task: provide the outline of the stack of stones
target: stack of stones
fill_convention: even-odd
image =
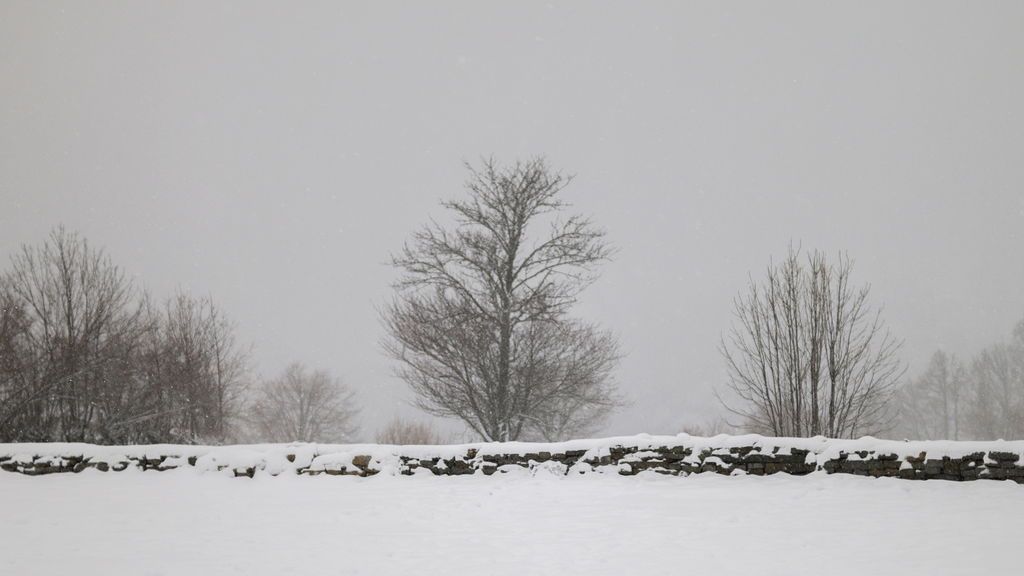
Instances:
[[[864,450],[838,453],[828,457],[805,449],[751,446],[704,448],[682,445],[658,446],[631,446],[615,444],[600,449],[498,453],[468,447],[458,456],[410,456],[399,453],[383,458],[360,454],[345,458],[341,464],[318,465],[316,455],[287,453],[286,460],[293,465],[286,471],[307,475],[334,475],[371,476],[388,469],[403,475],[428,474],[443,476],[501,474],[522,469],[531,470],[541,467],[568,475],[584,473],[612,473],[628,476],[646,472],[677,476],[699,473],[766,475],[778,473],[802,475],[814,472],[909,479],[934,479],[960,481],[982,479],[1012,480],[1024,484],[1024,464],[1017,453],[996,451],[980,452],[954,457],[946,455],[922,453],[901,457],[896,454]],[[185,467],[197,467],[198,457],[169,454],[158,456],[125,456],[114,461],[93,459],[79,454],[35,456],[0,455],[0,470],[31,475],[71,472],[93,469],[105,472],[132,469],[161,471]],[[213,465],[213,469],[249,477],[262,470],[273,473],[262,461],[245,466]],[[397,462],[397,467],[387,468],[381,461]],[[415,451],[424,454],[423,446]]]

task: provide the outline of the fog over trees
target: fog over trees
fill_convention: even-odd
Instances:
[[[0,277],[0,437],[7,441],[83,441],[100,443],[273,441],[340,442],[356,439],[358,405],[354,393],[336,376],[295,362],[274,378],[262,379],[253,374],[247,347],[236,337],[236,326],[209,297],[197,298],[182,291],[158,304],[103,252],[76,234],[59,226],[40,246],[26,245]],[[592,433],[621,401],[611,374],[620,354],[612,333],[569,315],[581,291],[595,279],[597,266],[612,255],[602,231],[581,215],[563,215],[566,205],[558,196],[571,179],[548,168],[542,158],[501,167],[490,160],[470,173],[468,198],[442,204],[457,215],[457,226],[450,231],[435,224],[423,228],[392,262],[405,272],[382,316],[390,337],[383,344],[429,414],[459,417],[476,436],[489,440],[560,439]],[[405,443],[440,441],[431,426],[395,421],[380,431],[381,439]]]
[[[936,350],[925,369],[908,380],[900,353],[902,345],[884,325],[880,304],[871,301],[869,285],[856,286],[852,281],[853,261],[844,254],[831,261],[817,250],[804,257],[793,247],[783,261],[769,265],[764,281],[754,281],[735,299],[735,322],[720,347],[729,375],[721,396],[724,405],[738,420],[732,424],[739,428],[777,436],[806,436],[853,437],[871,435],[913,439],[1014,439],[1024,437],[1024,319],[1019,322],[1008,339],[985,348],[965,364],[954,354]]]
[[[972,360],[970,373],[971,401],[967,426],[974,437],[1015,439],[1024,438],[1024,318],[1017,324],[1008,340],[989,346]]]
[[[924,371],[901,388],[897,396],[898,417],[897,433],[914,439],[960,439],[964,433],[964,426],[967,414],[965,405],[969,399],[967,391],[968,375],[958,358],[942,351],[936,351]]]
[[[42,332],[39,314],[20,296],[10,301],[0,322],[5,402],[0,417],[35,437],[78,437],[86,418],[89,437],[146,437],[148,426],[170,439],[235,433],[262,384],[296,361],[342,379],[357,395],[361,439],[370,439],[394,417],[431,423],[445,438],[471,438],[460,419],[426,414],[379,344],[386,331],[379,318],[401,270],[387,264],[407,238],[431,219],[452,232],[455,214],[437,201],[460,196],[465,162],[492,155],[504,166],[539,155],[576,178],[557,196],[605,230],[616,257],[599,265],[601,278],[581,293],[570,317],[614,332],[622,355],[612,373],[625,403],[580,431],[531,429],[530,438],[725,429],[749,423],[721,408],[715,389],[735,408],[718,345],[734,324],[733,299],[793,242],[834,259],[845,252],[856,262],[854,285],[871,284],[870,303],[903,346],[898,355],[907,368],[888,404],[889,429],[864,428],[896,437],[937,434],[931,405],[959,408],[948,429],[962,438],[1006,432],[967,425],[974,391],[918,408],[900,391],[924,377],[938,349],[961,365],[966,380],[992,382],[983,395],[995,397],[1002,352],[991,351],[988,370],[973,366],[984,350],[1010,340],[1014,323],[1024,315],[1024,192],[1024,133],[1023,2],[978,9],[974,3],[898,3],[879,10],[761,3],[739,18],[737,6],[720,3],[662,3],[642,9],[610,10],[568,3],[366,4],[311,3],[300,9],[248,5],[245,11],[199,4],[145,3],[99,11],[91,3],[5,2],[0,11],[0,276],[9,276],[24,243],[36,248],[61,224],[107,254],[136,292],[110,322],[132,328],[79,352],[48,351],[26,333]],[[164,390],[148,408],[141,389],[172,371],[165,363],[144,379],[137,360],[91,365],[90,358],[158,357],[164,341],[167,303],[178,295],[212,303],[227,321],[246,365],[235,407],[226,395],[226,429],[204,417],[210,388]],[[132,374],[113,395],[103,379],[126,369]],[[65,374],[77,363],[81,379],[49,381],[42,373]],[[178,410],[193,393],[202,409]],[[124,324],[142,306],[144,319]]]
[[[900,392],[898,424],[893,435],[916,439],[1024,439],[1024,318],[1017,323],[1008,338],[984,348],[968,362],[962,362],[954,355],[941,351],[935,353],[926,369]]]
[[[40,244],[23,246],[0,275],[0,441],[82,441],[104,443],[274,441],[352,442],[374,428],[379,442],[402,444],[439,443],[446,439],[431,424],[396,418],[388,422],[360,422],[356,393],[336,375],[295,362],[273,378],[259,378],[251,367],[248,346],[238,341],[235,324],[212,299],[179,292],[159,303],[100,249],[75,233],[59,226]],[[466,197],[442,203],[457,216],[453,228],[427,224],[392,261],[403,273],[380,316],[388,332],[382,346],[427,413],[461,419],[473,437],[487,440],[562,439],[590,434],[623,402],[612,374],[621,352],[611,332],[569,315],[581,291],[597,278],[597,266],[613,254],[603,232],[582,216],[570,214],[558,195],[571,180],[537,159],[503,167],[490,160],[470,172]],[[718,391],[732,418],[710,418],[686,426],[691,433],[749,431],[784,436],[854,437],[865,434],[915,439],[1007,439],[1024,437],[1024,320],[1003,340],[991,344],[964,361],[959,353],[937,350],[925,368],[906,378],[900,342],[885,326],[882,305],[854,278],[852,258],[792,248],[780,262],[774,262],[735,299],[735,321],[719,345],[728,376]]]
[[[180,291],[158,302],[99,247],[61,226],[38,245],[24,245],[0,274],[0,441],[81,441],[102,443],[267,441],[345,442],[361,439],[366,430],[375,430],[378,442],[410,445],[465,440],[564,439],[592,434],[623,401],[612,373],[621,354],[614,334],[570,314],[581,292],[596,279],[598,266],[613,254],[604,232],[581,215],[569,214],[559,194],[571,180],[537,159],[503,166],[489,160],[470,170],[466,196],[442,204],[456,216],[451,228],[432,223],[419,230],[391,262],[402,272],[393,298],[380,312],[387,334],[382,346],[401,376],[416,393],[418,405],[429,414],[460,419],[469,436],[442,435],[430,423],[400,418],[361,423],[356,392],[336,375],[295,362],[270,379],[256,376],[235,324],[213,299]],[[969,356],[939,349],[923,369],[907,377],[899,339],[884,324],[882,303],[873,300],[869,285],[856,280],[852,258],[791,247],[783,259],[772,263],[735,298],[735,321],[719,344],[728,378],[719,384],[720,399],[733,418],[714,417],[685,425],[686,432],[707,434],[746,431],[782,436],[856,437],[864,434],[914,439],[1007,439],[1024,437],[1024,318],[1006,337]]]
[[[322,371],[307,375],[300,366],[252,390],[255,381],[246,346],[237,341],[235,325],[212,300],[179,293],[158,304],[102,251],[74,232],[58,226],[41,245],[25,245],[0,276],[0,441],[79,441],[105,443],[207,442],[218,443],[241,439],[274,440],[349,439],[353,399]]]

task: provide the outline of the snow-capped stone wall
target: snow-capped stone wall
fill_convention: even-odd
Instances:
[[[633,475],[644,472],[677,475],[700,473],[767,475],[781,472],[796,475],[819,472],[911,479],[941,479],[946,480],[1005,479],[1024,484],[1024,441],[961,442],[945,441],[889,441],[867,437],[855,440],[838,440],[822,438],[774,438],[755,435],[696,437],[683,434],[678,436],[637,436],[549,443],[488,443],[436,446],[293,444],[244,445],[223,447],[179,445],[109,446],[67,443],[0,444],[0,470],[32,475],[91,470],[105,471],[186,469],[251,477],[257,474],[344,475],[433,475],[438,476],[534,473],[540,470],[556,474],[606,474]]]

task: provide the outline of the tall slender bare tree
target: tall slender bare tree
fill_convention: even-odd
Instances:
[[[606,331],[568,316],[581,291],[596,278],[596,268],[612,254],[602,231],[581,215],[560,216],[566,205],[558,196],[571,179],[549,169],[542,158],[502,167],[487,159],[479,169],[469,167],[468,198],[443,202],[456,220],[450,230],[434,222],[418,232],[392,262],[403,273],[396,285],[397,295],[381,314],[387,333],[383,347],[398,364],[398,373],[417,394],[420,407],[433,414],[458,418],[485,440],[511,440],[527,437],[561,436],[591,427],[620,402],[610,375],[619,357],[616,339]],[[549,231],[535,241],[536,229],[546,224]]]
[[[856,288],[851,284],[852,262],[844,255],[831,264],[821,252],[812,252],[804,262],[799,250],[791,247],[787,257],[779,264],[770,264],[763,283],[750,282],[749,289],[735,299],[735,324],[720,346],[728,371],[727,386],[736,400],[724,402],[729,410],[743,418],[745,425],[753,430],[780,436],[812,436],[849,437],[887,430],[893,416],[888,404],[897,383],[906,369],[898,355],[901,345],[886,328],[879,313],[869,304],[869,286]]]

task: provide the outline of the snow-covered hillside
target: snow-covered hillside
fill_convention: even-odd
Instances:
[[[379,574],[586,574],[705,574],[814,575],[915,574],[944,575],[1019,573],[1022,562],[1015,545],[1024,540],[1024,491],[1012,482],[918,482],[839,475],[740,477],[705,474],[680,477],[643,474],[637,477],[553,475],[542,469],[498,476],[345,478],[259,475],[243,480],[184,469],[158,473],[129,470],[115,475],[94,470],[34,477],[0,472],[0,573],[14,575]]]

